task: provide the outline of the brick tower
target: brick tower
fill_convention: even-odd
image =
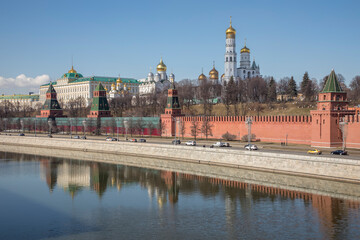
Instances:
[[[174,136],[175,134],[175,129],[178,133],[178,130],[176,130],[176,118],[181,116],[185,116],[181,113],[181,107],[179,102],[177,89],[175,89],[174,79],[170,76],[171,86],[168,90],[168,95],[167,102],[165,110],[165,113],[161,115],[162,132],[161,135],[166,136]]]
[[[318,94],[317,110],[311,111],[312,121],[312,125],[311,127],[312,131],[311,146],[328,147],[336,147],[341,146],[342,142],[342,136],[341,131],[339,125],[340,119],[346,115],[354,115],[354,110],[348,110],[348,104],[347,95],[345,91],[343,91],[338,81],[333,69],[328,78],[322,91]]]
[[[90,112],[91,113],[87,116],[90,118],[107,117],[111,117],[111,113],[109,109],[109,105],[106,96],[106,91],[100,82],[95,89],[93,93],[93,100]]]
[[[39,118],[47,118],[66,117],[63,115],[63,111],[59,104],[57,100],[57,94],[52,84],[51,82],[46,93],[46,99],[41,111],[40,115],[36,116]]]

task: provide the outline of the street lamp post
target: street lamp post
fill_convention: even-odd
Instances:
[[[83,123],[82,121],[84,128],[84,138],[86,138],[86,129],[87,123],[86,118],[84,121],[83,119]]]
[[[115,118],[116,123],[117,133],[117,141],[119,141],[119,131],[118,120],[117,122]]]
[[[126,120],[124,121],[125,133],[125,138],[127,141],[127,135],[128,125],[128,121]]]
[[[248,128],[248,141],[249,151],[251,151],[251,144],[250,146],[251,138],[251,129],[252,121],[250,117],[248,117],[245,123],[247,124]]]
[[[5,127],[5,133],[7,130],[7,124],[8,118],[5,118],[3,119]]]
[[[21,128],[21,132],[24,133],[24,123],[23,119],[20,120]]]
[[[52,121],[53,123],[52,119],[50,119],[48,120],[49,130],[49,134],[51,137],[52,133]]]
[[[342,147],[344,152],[346,148],[346,134],[347,134],[346,130],[347,130],[346,128],[348,123],[345,121],[345,117],[344,116],[342,120],[339,124],[342,132]]]
[[[69,119],[70,125],[70,138],[72,138],[72,119],[71,118]]]

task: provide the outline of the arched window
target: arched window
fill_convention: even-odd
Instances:
[[[226,62],[228,62],[228,57],[226,57]]]
[[[230,57],[230,62],[232,62],[232,57]]]
[[[245,74],[245,70],[243,70],[244,75]]]
[[[326,100],[326,95],[324,95],[323,98],[323,100]]]

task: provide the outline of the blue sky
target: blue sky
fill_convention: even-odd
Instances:
[[[360,33],[359,29],[360,19],[360,1],[201,1],[71,1],[0,1],[0,57],[0,93],[10,94],[31,91],[38,91],[38,85],[49,80],[55,80],[70,69],[72,56],[74,60],[74,68],[85,76],[95,75],[102,76],[117,76],[139,78],[145,77],[149,71],[150,67],[154,70],[162,55],[169,72],[174,72],[177,81],[186,78],[196,79],[204,67],[204,74],[209,72],[214,61],[220,74],[223,74],[223,63],[225,47],[225,31],[229,24],[229,16],[233,17],[233,26],[237,32],[236,39],[238,55],[246,37],[251,54],[260,65],[262,76],[273,76],[277,79],[293,75],[299,83],[305,71],[309,72],[310,77],[319,79],[330,73],[332,68],[346,78],[348,84],[355,75],[360,75]]]

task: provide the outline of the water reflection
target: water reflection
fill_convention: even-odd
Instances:
[[[284,212],[282,203],[290,201],[295,210],[299,205],[303,206],[318,218],[319,230],[323,238],[342,238],[349,228],[359,221],[359,202],[333,198],[326,196],[277,188],[222,179],[179,173],[171,171],[156,170],[122,165],[114,165],[102,163],[46,157],[36,157],[31,155],[6,153],[1,152],[0,157],[3,161],[9,159],[22,162],[39,162],[41,179],[46,183],[50,192],[58,188],[64,190],[74,201],[82,190],[90,190],[96,193],[100,199],[109,191],[113,190],[118,191],[135,186],[139,186],[147,191],[149,199],[156,203],[159,209],[169,206],[175,207],[184,197],[198,195],[205,199],[211,199],[218,198],[222,199],[227,231],[231,237],[233,232],[235,237],[240,218],[249,220],[242,223],[246,227],[255,228],[247,224],[255,224],[251,219],[258,221],[265,221],[267,217],[271,218],[262,207],[264,202],[272,203],[270,212],[278,210]],[[299,212],[299,219],[305,213]]]

